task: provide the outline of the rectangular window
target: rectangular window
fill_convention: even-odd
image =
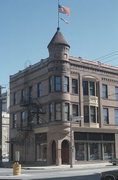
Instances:
[[[49,121],[53,120],[52,119],[52,104],[49,104]]]
[[[72,79],[72,92],[73,94],[77,94],[78,92],[78,80],[76,79]]]
[[[61,91],[61,77],[60,76],[56,76],[55,79],[55,91]]]
[[[40,84],[37,84],[37,95],[38,97],[42,96],[42,83],[38,83]]]
[[[88,81],[83,81],[83,95],[88,95]]]
[[[118,109],[116,109],[114,110],[115,116],[115,124],[118,125]]]
[[[49,79],[49,92],[52,92],[53,82],[53,80],[51,76]]]
[[[68,77],[64,77],[64,92],[69,92],[69,78]]]
[[[17,127],[17,115],[15,114],[13,114],[13,122],[12,127],[15,128]]]
[[[115,97],[117,101],[118,99],[118,87],[115,87]]]
[[[104,98],[108,98],[108,94],[107,85],[102,85],[102,97]]]
[[[96,123],[96,111],[94,106],[90,106],[90,116],[91,122]]]
[[[17,104],[16,103],[16,92],[14,92],[13,95],[13,105]]]
[[[27,113],[28,112],[25,111],[21,112],[21,128],[24,127],[28,126],[27,125]]]
[[[21,92],[21,101],[23,101],[25,96],[24,91],[24,89],[22,89]]]
[[[65,103],[65,120],[68,121],[69,119],[69,103]]]
[[[91,81],[89,82],[90,88],[90,96],[95,96],[95,83]]]
[[[74,104],[72,106],[72,112],[73,116],[78,116],[78,105]]]
[[[85,123],[89,123],[89,106],[84,106],[84,121]]]
[[[103,116],[104,124],[109,124],[109,117],[108,112],[108,108],[103,108]]]
[[[62,112],[61,103],[56,103],[55,106],[55,120],[61,120]]]
[[[33,88],[31,87],[29,87],[29,101],[31,101],[33,97]]]

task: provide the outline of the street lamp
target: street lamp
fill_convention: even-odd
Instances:
[[[73,116],[71,115],[69,119],[70,121],[70,158],[71,156],[70,161],[70,168],[73,168],[73,160],[74,146],[74,139],[72,125],[73,122],[79,122],[83,120],[83,116]]]

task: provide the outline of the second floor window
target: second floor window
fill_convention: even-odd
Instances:
[[[85,123],[89,123],[89,106],[86,106],[85,104],[84,109],[84,121]]]
[[[108,98],[108,94],[107,85],[104,85],[103,83],[102,88],[102,98]]]
[[[78,83],[77,79],[72,79],[72,92],[73,94],[77,94],[78,92]]]
[[[13,117],[13,119],[12,123],[13,121],[12,126],[14,128],[18,127],[17,126],[17,114],[13,114],[12,119]]]
[[[88,81],[83,81],[83,95],[88,95]]]
[[[116,98],[114,99],[118,100],[118,87],[115,87],[115,96]]]
[[[16,92],[14,92],[13,95],[13,105],[17,104],[16,103],[17,98],[16,97]]]
[[[69,78],[68,77],[64,77],[64,92],[69,92]]]
[[[104,124],[109,124],[109,119],[108,108],[103,108],[103,116]]]
[[[115,118],[115,124],[118,125],[118,109],[116,109],[114,110]]]
[[[78,116],[78,105],[74,104],[72,106],[72,112],[73,116]]]
[[[21,112],[21,128],[27,126],[27,113],[28,112],[25,111]]]
[[[95,123],[96,121],[96,110],[94,106],[90,106],[90,116],[91,122]]]
[[[52,121],[52,104],[49,104],[49,120]]]
[[[37,95],[38,97],[42,96],[42,83],[38,83],[37,86]]]
[[[60,76],[56,76],[55,79],[55,91],[61,91],[61,77]]]
[[[55,120],[61,120],[62,112],[62,110],[61,103],[56,103],[55,106]]]
[[[68,121],[69,119],[69,103],[65,103],[65,120]]]

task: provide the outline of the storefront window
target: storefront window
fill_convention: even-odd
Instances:
[[[96,143],[92,143],[89,145],[90,151],[90,155],[89,159],[92,160],[98,160],[99,159],[99,155],[98,144]]]
[[[76,157],[75,156],[76,160],[81,161],[83,161],[85,159],[84,156],[84,143],[79,143],[81,144],[76,143],[75,145],[76,153],[75,155]]]
[[[104,160],[107,160],[112,158],[112,147],[111,143],[107,143],[103,145],[104,149]]]

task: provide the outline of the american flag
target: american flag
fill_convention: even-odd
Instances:
[[[69,7],[65,7],[60,5],[58,5],[58,9],[59,13],[61,13],[65,14],[69,16],[70,14],[70,8]]]

